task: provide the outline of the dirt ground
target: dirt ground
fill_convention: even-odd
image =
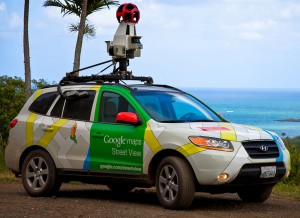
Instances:
[[[300,201],[275,195],[272,195],[269,200],[263,203],[245,203],[240,200],[236,194],[231,194],[213,195],[201,193],[196,193],[194,201],[190,208],[184,211],[173,211],[164,209],[160,206],[154,189],[138,189],[128,193],[112,193],[106,186],[79,184],[63,184],[58,196],[50,197],[46,198],[42,197],[29,197],[20,183],[14,183],[0,182],[0,217],[98,217],[179,217],[183,218],[194,217],[236,217],[284,217],[289,218],[296,217],[300,217]]]

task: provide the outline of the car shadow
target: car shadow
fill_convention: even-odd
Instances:
[[[99,188],[92,187],[92,188],[82,186],[81,190],[80,185],[74,189],[63,189],[58,193],[57,197],[61,198],[74,199],[93,199],[107,201],[124,202],[138,204],[143,205],[147,205],[160,206],[160,204],[156,194],[155,189],[135,189],[129,192],[115,192],[110,190],[104,186],[99,186]],[[238,210],[243,208],[247,203],[242,202],[235,194],[212,195],[205,193],[196,193],[192,204],[188,210],[210,210],[229,211],[233,209]]]

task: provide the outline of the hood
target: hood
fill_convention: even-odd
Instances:
[[[226,122],[204,122],[206,123],[201,122],[197,123],[191,123],[189,124],[191,129],[196,131],[199,132],[199,135],[204,136],[224,139],[225,140],[237,141],[254,140],[273,140],[272,134],[259,128],[250,126],[237,124]]]

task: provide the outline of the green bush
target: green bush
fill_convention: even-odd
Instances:
[[[290,176],[282,182],[287,183],[289,183],[297,185],[300,185],[300,136],[293,138],[288,138],[288,137],[284,139],[283,140],[287,147],[290,153],[291,159],[291,169]]]
[[[8,172],[9,171],[6,166],[4,156],[5,143],[3,139],[2,139],[0,135],[0,173]]]
[[[24,104],[26,99],[25,92],[25,83],[21,78],[17,77],[0,76],[0,97],[1,95],[0,102],[0,132],[1,138],[5,141],[7,140],[10,121],[17,115]]]

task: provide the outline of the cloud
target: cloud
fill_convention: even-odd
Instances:
[[[4,2],[0,2],[0,12],[3,12],[7,10],[6,4]]]
[[[242,39],[249,40],[262,40],[266,38],[264,37],[263,34],[255,32],[242,32],[240,35]]]
[[[9,27],[12,28],[17,28],[21,26],[22,26],[22,20],[23,22],[22,18],[16,13],[14,11],[9,18]]]
[[[239,25],[239,28],[242,29],[250,31],[264,31],[270,28],[272,28],[276,26],[277,24],[277,22],[271,19],[267,19],[269,20],[252,21],[243,23]]]
[[[298,16],[300,16],[300,4],[296,4],[293,3],[289,4],[285,7],[284,8],[281,12],[280,15],[284,18],[290,18]]]
[[[239,36],[239,38],[246,40],[264,40],[269,39],[271,33],[274,32],[277,27],[277,23],[275,20],[269,19],[265,20],[261,20],[249,21],[246,22],[233,25],[225,25],[223,26],[224,30],[231,31],[232,35]]]

